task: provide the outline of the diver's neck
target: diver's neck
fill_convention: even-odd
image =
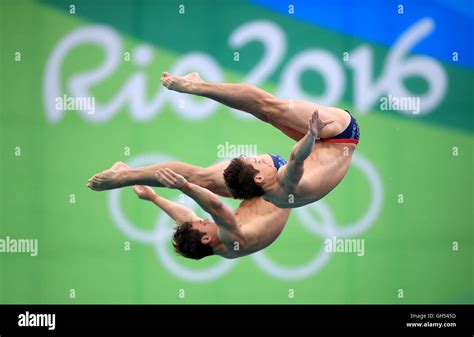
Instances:
[[[266,195],[267,194],[269,196],[276,194],[276,193],[279,189],[279,184],[276,174],[274,177],[270,178],[270,179],[265,185],[263,188]]]
[[[214,254],[219,255],[220,255],[219,253],[224,251],[225,249],[224,244],[220,239],[217,233],[216,234],[211,241],[210,245],[213,250]]]

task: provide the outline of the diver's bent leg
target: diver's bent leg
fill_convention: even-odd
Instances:
[[[308,124],[314,110],[318,109],[320,118],[324,121],[333,120],[334,122],[322,130],[320,138],[329,138],[343,131],[350,121],[350,116],[342,110],[337,108],[324,106],[301,100],[284,99],[280,99],[265,91],[251,84],[239,83],[216,83],[203,81],[196,72],[181,76],[172,76],[166,72],[161,79],[164,86],[171,90],[206,97],[221,103],[229,107],[249,113],[262,120],[275,126],[280,125],[304,135],[308,130]]]

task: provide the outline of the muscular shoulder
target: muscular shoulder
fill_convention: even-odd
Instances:
[[[288,165],[284,165],[277,173],[277,180],[279,185],[278,194],[282,194],[286,195],[290,193],[294,193],[295,191],[298,187],[298,183],[293,183],[287,173],[288,173]]]

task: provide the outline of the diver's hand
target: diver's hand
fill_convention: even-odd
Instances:
[[[165,169],[160,169],[156,171],[155,175],[158,181],[165,186],[169,188],[176,189],[181,189],[187,182],[186,178],[183,177],[183,176],[176,173],[172,170],[168,168],[163,168]]]
[[[151,201],[157,194],[156,193],[151,187],[142,185],[135,185],[133,188],[133,189],[136,194],[140,199],[145,200]]]
[[[315,109],[309,121],[309,132],[310,132],[317,138],[318,138],[320,133],[324,128],[326,126],[334,122],[333,120],[327,121],[323,121],[319,119],[319,113],[317,109]]]

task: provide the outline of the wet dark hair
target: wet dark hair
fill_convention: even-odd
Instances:
[[[264,194],[262,187],[257,185],[254,180],[254,178],[259,171],[255,169],[252,165],[245,163],[242,157],[234,158],[224,171],[224,178],[226,185],[234,199],[250,199],[254,197],[261,196]]]
[[[214,255],[213,249],[210,245],[201,243],[201,239],[204,234],[198,230],[192,228],[192,222],[184,222],[176,227],[173,237],[172,243],[175,250],[178,254],[184,257],[198,260],[210,255]]]

